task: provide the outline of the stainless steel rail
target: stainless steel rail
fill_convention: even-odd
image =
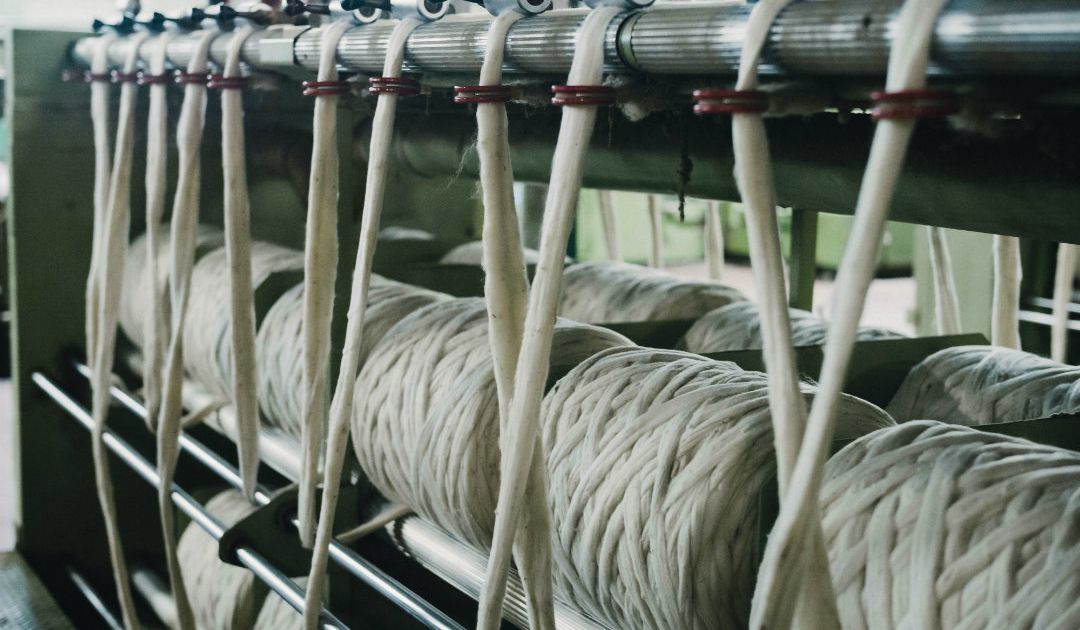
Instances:
[[[401,608],[427,627],[436,630],[463,630],[462,626],[438,609],[352,550],[333,540],[330,547],[330,558],[349,573]],[[234,489],[242,489],[242,482],[238,470],[201,442],[182,431],[179,442],[181,449],[215,474]],[[112,398],[140,418],[146,419],[146,407],[122,387],[114,383],[109,387]],[[253,498],[261,505],[265,505],[271,501],[270,491],[259,485]],[[84,364],[76,362],[75,366],[78,372],[85,377],[90,373]],[[302,610],[304,600],[301,596],[298,610]],[[294,526],[298,523],[293,519]]]
[[[262,580],[271,589],[295,609],[302,612],[304,607],[304,590],[277,569],[259,553],[246,547],[240,547],[236,552],[240,562]],[[106,427],[103,438],[105,445],[143,479],[154,486],[160,485],[160,479],[153,464],[147,460],[110,428]],[[170,493],[174,504],[214,539],[219,540],[225,532],[223,525],[197,501],[174,483]],[[83,407],[41,372],[34,372],[31,376],[34,383],[74,419],[89,431],[93,431],[93,418]],[[346,625],[324,608],[319,615],[325,627],[347,629]]]
[[[1070,0],[953,0],[937,22],[932,42],[931,71],[939,75],[974,76],[1075,77],[1080,70],[1080,5]],[[605,59],[611,71],[688,76],[729,76],[736,72],[749,6],[741,2],[672,1],[660,3],[645,11],[618,16],[608,28]],[[773,24],[765,53],[763,72],[807,76],[862,76],[883,74],[892,37],[892,24],[901,0],[806,0],[790,5]],[[409,38],[406,51],[407,71],[475,75],[480,69],[489,17],[472,13],[453,16],[418,27]],[[582,9],[550,12],[513,25],[506,41],[507,72],[537,75],[563,74],[569,69],[575,32],[585,13]],[[292,39],[294,64],[314,71],[319,54],[319,31],[314,29],[303,32],[259,32],[244,44],[244,60],[256,68],[280,67],[282,38]],[[381,71],[392,22],[382,21],[349,30],[338,45],[338,59],[346,69],[368,73]],[[169,44],[168,55],[173,65],[184,66],[191,55],[193,36],[178,36]],[[110,46],[110,59],[119,66],[131,43],[122,37]],[[74,58],[89,63],[93,38],[81,39],[74,48]],[[230,33],[215,40],[210,56],[221,63]],[[152,46],[144,45],[144,60]]]

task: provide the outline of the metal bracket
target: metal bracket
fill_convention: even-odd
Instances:
[[[256,509],[224,532],[219,541],[219,558],[224,562],[237,566],[245,566],[238,557],[237,552],[240,548],[252,549],[265,556],[274,558],[275,565],[284,573],[292,577],[307,575],[311,565],[312,551],[301,546],[291,523],[296,513],[298,485],[292,484],[274,493],[269,503]],[[341,530],[350,529],[360,523],[361,489],[353,485],[342,485],[334,521]]]

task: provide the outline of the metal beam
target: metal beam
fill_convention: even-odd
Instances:
[[[1080,242],[1080,162],[1034,138],[1025,121],[1015,121],[1016,134],[995,138],[956,134],[942,121],[925,121],[917,129],[895,197],[890,218],[897,221],[1057,241]],[[730,125],[726,119],[709,120],[660,114],[638,123],[600,115],[585,162],[582,184],[587,187],[659,193],[675,193],[683,150],[693,165],[685,190],[687,196],[734,201],[740,200],[734,180]],[[779,204],[817,212],[852,214],[864,169],[874,127],[868,116],[853,116],[845,120],[826,114],[807,118],[767,120]],[[392,154],[398,165],[426,177],[478,177],[478,163],[474,147],[475,121],[470,115],[437,114],[399,118]],[[559,119],[556,115],[531,113],[526,117],[520,111],[509,120],[510,144],[516,181],[547,183]],[[360,128],[356,150],[362,155],[367,149],[366,129]]]
[[[953,0],[939,18],[932,41],[932,73],[961,76],[1075,76],[1080,70],[1080,5],[1066,0]],[[642,12],[619,16],[609,25],[605,58],[610,70],[647,72],[655,75],[730,76],[736,71],[750,4],[727,2],[665,2]],[[803,76],[858,76],[884,74],[898,0],[837,0],[795,2],[776,19],[766,46],[764,72]],[[408,39],[406,71],[474,75],[479,72],[489,16],[470,12],[420,26]],[[570,67],[575,32],[586,11],[553,11],[515,24],[509,32],[506,51],[508,72],[538,75],[564,74]],[[339,60],[348,69],[361,72],[381,72],[392,22],[382,21],[353,29],[343,37],[338,48]],[[317,67],[320,34],[314,29],[294,36],[294,63],[313,71]],[[280,54],[264,57],[260,39],[275,36],[264,30],[251,38],[244,47],[245,61],[258,68],[271,66]],[[192,53],[192,37],[180,36],[169,44],[169,58],[176,66],[184,66]],[[223,60],[229,34],[216,40],[210,55],[220,64]],[[112,46],[110,56],[117,65],[123,60],[128,44],[123,38]],[[75,47],[75,56],[86,63],[91,55],[88,39]]]

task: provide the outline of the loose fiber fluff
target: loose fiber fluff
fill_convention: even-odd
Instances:
[[[688,353],[632,347],[607,350],[585,360],[558,382],[545,398],[542,418],[553,526],[553,558],[559,595],[612,628],[741,628],[747,625],[753,588],[758,537],[758,500],[776,471],[766,375]],[[869,403],[844,395],[838,410],[838,435],[849,438],[894,424],[885,413]],[[803,384],[803,395],[810,399],[816,388]]]
[[[873,433],[850,444],[830,460],[819,500],[843,628],[1076,628],[1080,620],[1080,454],[958,426],[916,420]]]
[[[759,307],[751,302],[736,302],[710,312],[694,323],[682,339],[682,346],[689,351],[699,353],[757,349],[762,347],[762,324]],[[823,344],[828,330],[828,323],[807,311],[789,308],[792,341],[795,346],[810,346]],[[902,335],[884,328],[872,327],[860,327],[856,335],[856,341],[866,341],[904,337]]]
[[[714,282],[689,280],[660,271],[628,263],[604,261],[594,261],[573,265],[567,268],[563,277],[559,314],[570,319],[592,323],[686,319],[695,319],[719,307],[746,299],[737,290]]]
[[[302,338],[303,284],[298,284],[280,297],[268,311],[259,328],[257,343],[260,405],[266,422],[270,425],[281,429],[299,440],[302,434],[303,356]],[[431,303],[449,299],[447,295],[392,281],[373,275],[365,319],[366,331],[361,351],[361,364],[366,359],[372,347],[390,328],[416,309]]]
[[[374,347],[357,380],[352,428],[354,452],[371,482],[391,500],[411,506],[417,513],[480,550],[487,549],[491,543],[500,473],[500,424],[494,368],[488,337],[487,313],[482,299],[468,298],[443,301],[421,308],[392,328]],[[559,319],[554,334],[551,364],[572,365],[603,349],[632,344],[621,335],[596,327]]]
[[[1037,419],[1055,414],[1080,412],[1080,368],[1059,363],[1026,352],[990,346],[957,346],[934,353],[913,368],[899,388],[889,405],[889,411],[900,421],[935,418],[956,424],[974,426],[993,423]]]

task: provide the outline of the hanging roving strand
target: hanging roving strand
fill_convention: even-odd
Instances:
[[[482,630],[498,628],[504,598],[511,552],[523,513],[533,514],[548,507],[541,488],[532,488],[533,494],[526,496],[527,481],[533,476],[531,469],[541,464],[543,458],[536,451],[540,408],[546,379],[566,248],[580,191],[582,162],[594,127],[597,106],[613,101],[611,89],[601,86],[605,35],[612,20],[624,10],[623,6],[601,5],[588,12],[577,32],[574,56],[566,86],[554,86],[553,104],[565,105],[551,170],[551,180],[545,205],[540,254],[525,320],[525,333],[514,379],[514,395],[502,440],[503,451],[497,513],[491,553],[480,599],[477,627]],[[517,545],[527,553],[550,554],[549,531],[541,529],[544,523],[526,522],[522,530],[528,536]],[[552,619],[552,611],[529,611],[532,620]],[[533,509],[525,508],[525,501],[536,503]]]
[[[924,229],[928,239],[928,249],[931,268],[934,302],[935,325],[938,335],[954,335],[960,333],[960,323],[959,302],[947,239],[947,233],[944,228],[928,226]]]
[[[374,255],[387,178],[389,155],[398,95],[415,93],[415,82],[400,77],[408,35],[424,21],[418,16],[409,15],[400,20],[395,26],[388,43],[382,76],[370,78],[371,90],[379,95],[372,125],[364,201],[358,247],[350,292],[346,330],[341,362],[330,408],[324,471],[322,499],[305,602],[305,627],[312,630],[318,626],[322,594],[341,474],[349,441],[349,424],[364,332],[364,323]],[[446,2],[440,8],[444,12],[449,8]]]
[[[312,152],[305,237],[302,333],[303,337],[303,379],[301,457],[301,478],[299,484],[299,529],[301,541],[307,548],[314,544],[315,514],[315,497],[318,480],[318,467],[324,441],[324,426],[327,409],[334,292],[338,258],[337,220],[339,161],[336,133],[338,100],[345,87],[338,79],[336,50],[338,42],[350,24],[345,21],[336,21],[325,27],[320,38],[319,87],[309,87],[305,92],[315,96]]]
[[[241,73],[240,62],[244,43],[255,30],[249,26],[242,26],[233,32],[228,44],[225,63],[220,76],[215,75],[207,87],[221,90],[223,176],[224,180],[224,222],[225,250],[229,265],[229,314],[231,340],[233,396],[238,428],[238,459],[244,495],[253,499],[259,465],[258,403],[256,394],[255,327],[254,292],[252,286],[252,250],[243,120],[244,116],[242,90],[247,82]]]
[[[180,627],[186,630],[194,627],[192,612],[176,557],[175,519],[171,491],[178,455],[178,445],[182,412],[181,389],[184,375],[183,360],[183,336],[198,230],[199,195],[201,186],[201,166],[200,151],[205,118],[207,65],[210,45],[219,32],[215,30],[206,30],[197,37],[186,72],[179,74],[177,80],[185,86],[183,102],[177,128],[178,176],[170,229],[170,266],[169,270],[170,322],[168,350],[163,371],[163,387],[157,437],[157,465],[160,482],[158,490],[158,503],[165,544],[167,567],[176,604]]]
[[[614,261],[622,261],[621,243],[619,235],[617,216],[615,212],[612,192],[608,190],[597,190],[598,204],[608,259]]]
[[[513,173],[510,154],[505,103],[509,96],[509,88],[501,85],[506,37],[511,26],[526,15],[516,2],[488,2],[487,9],[495,14],[488,31],[479,85],[457,88],[456,102],[476,102],[477,141],[484,209],[482,246],[485,277],[484,293],[489,331],[488,337],[495,377],[501,436],[505,430],[521,344],[528,297],[528,282],[513,191]],[[531,625],[535,628],[554,628],[549,556],[544,553],[530,553],[519,548],[515,559],[523,579]],[[545,496],[543,466],[533,465],[530,470],[527,492]],[[532,501],[529,522],[540,523],[543,531],[550,529],[547,507]],[[540,13],[551,6],[549,1],[535,5],[519,3],[531,13]]]
[[[993,345],[1019,350],[1021,346],[1019,323],[1020,293],[1022,274],[1019,238],[994,234],[993,242],[994,278],[992,302],[991,338]]]
[[[140,47],[148,34],[142,32],[131,35],[131,48],[121,71],[115,75],[122,84],[115,142],[115,150],[108,179],[108,190],[99,224],[94,234],[94,259],[91,263],[87,308],[94,308],[88,345],[91,378],[93,429],[92,434],[93,456],[98,497],[103,513],[114,579],[125,628],[130,629],[139,627],[117,520],[117,515],[107,451],[104,444],[104,430],[110,404],[110,395],[125,258],[130,220],[132,155],[134,147],[134,124],[137,95],[136,73]],[[103,38],[99,43],[92,71],[93,88],[108,90],[108,84],[101,79],[93,80],[93,74],[103,75],[110,38]],[[108,108],[108,98],[94,94],[95,122],[101,122],[101,108]]]
[[[172,78],[166,71],[167,47],[172,38],[171,33],[165,32],[157,36],[146,74],[140,74],[139,81],[140,85],[149,85],[145,187],[146,191],[145,214],[146,229],[145,248],[154,254],[146,256],[145,285],[140,291],[146,300],[147,315],[143,324],[143,396],[146,409],[146,419],[152,431],[156,431],[160,407],[162,370],[168,311],[156,284],[159,277],[158,252],[161,251],[161,224],[163,219],[167,192],[168,145],[167,136],[168,111],[167,90]]]
[[[855,212],[855,219],[838,275],[833,311],[835,315],[826,343],[820,379],[820,394],[812,404],[805,432],[776,523],[767,544],[758,577],[751,618],[751,628],[783,629],[792,626],[795,597],[807,580],[829,581],[828,573],[811,575],[807,567],[827,566],[818,545],[804,545],[808,532],[820,531],[818,497],[824,464],[833,435],[837,406],[869,285],[873,277],[889,207],[917,117],[942,110],[934,105],[943,98],[940,93],[924,90],[932,30],[945,0],[906,0],[896,19],[885,92],[875,94],[877,126]],[[835,616],[835,600],[820,603],[829,606]]]
[[[1068,243],[1060,243],[1058,249],[1054,282],[1051,333],[1051,357],[1056,361],[1064,363],[1067,358],[1069,323],[1069,307],[1072,301],[1073,287],[1077,262],[1080,257],[1080,246]]]
[[[728,93],[746,102],[731,106],[735,177],[746,211],[751,260],[756,282],[762,291],[761,330],[763,356],[769,377],[767,382],[776,455],[778,488],[782,506],[790,483],[806,421],[806,406],[800,390],[791,328],[768,141],[762,115],[768,106],[767,96],[758,89],[758,65],[771,26],[777,15],[789,4],[791,0],[763,0],[753,6],[744,39],[735,91]],[[800,625],[811,628],[834,627],[836,619],[829,580],[805,580],[798,593],[792,593]],[[802,543],[814,549],[812,557],[824,557],[824,544],[815,511]]]
[[[94,168],[93,220],[90,263],[85,292],[85,333],[87,349],[87,360],[92,361],[95,351],[99,294],[98,283],[99,251],[102,227],[107,207],[113,160],[109,126],[110,114],[111,75],[109,71],[108,49],[115,36],[110,33],[99,37],[94,48],[88,78],[90,82],[90,111],[93,130],[95,159]]]

